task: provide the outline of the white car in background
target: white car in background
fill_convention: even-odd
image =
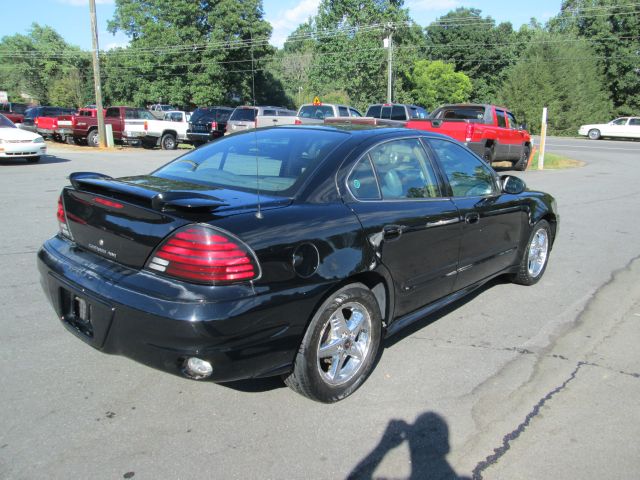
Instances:
[[[589,137],[590,139],[595,140],[605,137],[639,138],[640,138],[640,117],[620,117],[606,124],[598,124],[582,125],[579,129],[578,133]]]
[[[39,162],[41,155],[46,155],[46,145],[42,136],[32,132],[17,128],[15,124],[5,117],[4,115],[0,114],[0,159],[5,158],[25,158],[28,162],[32,163]]]

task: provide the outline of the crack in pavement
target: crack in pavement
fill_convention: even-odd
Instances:
[[[580,361],[567,380],[541,398],[533,408],[526,416],[524,421],[518,425],[518,427],[503,437],[503,441],[501,446],[494,449],[494,453],[488,456],[485,460],[478,463],[472,472],[472,480],[482,480],[482,472],[495,463],[510,449],[511,442],[517,439],[526,429],[529,425],[532,419],[538,415],[542,407],[554,396],[565,388],[576,376],[581,367],[585,365],[593,365],[589,363]]]

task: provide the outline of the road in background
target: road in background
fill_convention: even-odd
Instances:
[[[286,389],[278,379],[240,382],[225,386],[184,380],[123,359],[98,353],[68,333],[56,319],[40,288],[35,255],[42,242],[57,231],[55,213],[58,194],[72,170],[97,171],[114,176],[146,173],[176,156],[179,152],[130,150],[107,153],[94,150],[50,147],[51,156],[34,165],[0,162],[1,235],[0,322],[0,405],[0,477],[14,479],[51,478],[179,478],[264,479],[427,478],[456,474],[490,479],[640,478],[640,409],[640,356],[636,345],[640,332],[640,266],[633,261],[639,257],[640,143],[549,138],[548,150],[587,162],[581,169],[518,173],[531,188],[548,191],[556,197],[561,215],[560,232],[544,279],[533,287],[521,287],[497,279],[454,307],[427,318],[386,342],[385,350],[371,377],[354,395],[335,405],[316,404]]]

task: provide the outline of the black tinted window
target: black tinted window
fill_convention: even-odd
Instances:
[[[402,106],[397,105],[392,107],[391,118],[393,120],[406,120],[406,118],[405,108]]]
[[[346,107],[340,106],[338,108],[340,117],[348,117],[349,115],[348,109]]]
[[[230,116],[229,120],[234,121],[254,121],[256,114],[256,109],[250,108],[236,108]]]
[[[274,109],[264,109],[263,111],[263,115],[266,116],[276,116],[276,110]]]
[[[438,157],[447,177],[454,196],[484,196],[492,194],[496,191],[494,176],[492,172],[488,166],[474,155],[461,146],[447,140],[433,139],[429,139],[428,141]]]
[[[366,116],[371,117],[380,118],[381,110],[381,106],[379,105],[374,105],[370,107],[369,108],[366,113]]]
[[[505,112],[501,110],[496,110],[497,123],[499,127],[501,127],[505,128],[506,126],[506,121]]]
[[[391,113],[391,107],[389,106],[383,106],[383,109],[382,107],[380,118],[385,119],[390,119]]]
[[[194,111],[191,117],[190,121],[193,123],[204,123],[212,121],[215,117],[215,110],[211,109],[203,108],[199,108]]]
[[[107,108],[105,116],[109,118],[119,118],[119,114],[120,110],[117,108],[112,108]]]
[[[438,119],[453,120],[471,120],[482,121],[484,118],[485,109],[481,106],[471,106],[457,107],[445,107],[435,112],[433,117]]]

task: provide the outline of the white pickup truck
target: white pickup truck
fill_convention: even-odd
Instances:
[[[169,150],[177,149],[178,143],[188,143],[187,130],[189,126],[190,113],[182,111],[170,111],[165,113],[162,120],[147,120],[145,123],[145,130],[146,134],[143,140],[143,146],[149,148],[160,146],[162,149]]]

